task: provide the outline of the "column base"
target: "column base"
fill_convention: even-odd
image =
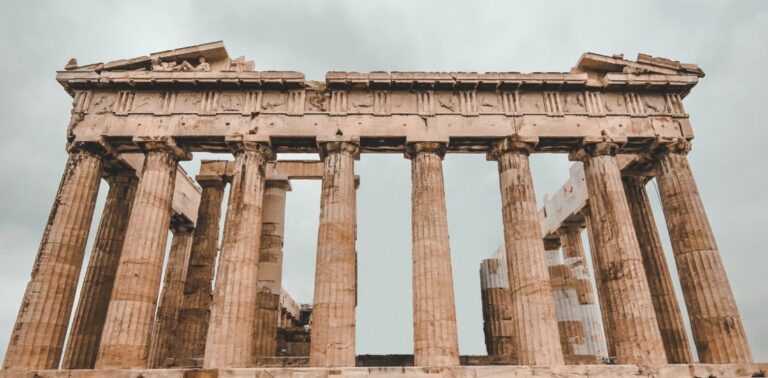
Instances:
[[[756,377],[765,376],[768,371],[768,363],[760,364],[688,364],[643,366],[639,365],[565,365],[554,367],[508,366],[495,366],[491,365],[446,367],[365,367],[343,368],[319,368],[297,367],[216,369],[112,369],[90,370],[0,370],[0,378],[11,378],[32,377],[51,378],[55,377],[90,378],[98,376],[105,376],[125,378],[182,378],[193,377],[197,378],[256,377],[264,376],[280,378],[285,377],[326,377],[330,375],[343,377],[352,376],[406,377],[427,376],[473,377],[582,377],[587,376],[596,378],[609,377],[705,377],[709,376],[724,377]],[[463,362],[471,356],[462,356]]]

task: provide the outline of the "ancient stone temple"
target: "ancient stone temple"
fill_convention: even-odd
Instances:
[[[3,362],[2,377],[180,377],[376,375],[389,376],[709,376],[751,376],[767,366],[754,363],[739,314],[688,160],[694,132],[682,102],[704,74],[698,66],[641,54],[636,60],[585,53],[568,73],[327,72],[324,82],[309,81],[299,72],[257,71],[252,61],[230,57],[221,41],[105,63],[81,65],[73,58],[56,77],[74,101],[65,140],[69,156]],[[356,192],[361,180],[353,167],[362,154],[399,153],[410,160],[412,181],[413,355],[361,356],[356,353],[356,309],[358,293]],[[452,153],[484,154],[498,165],[504,245],[480,266],[487,356],[463,356],[459,347],[443,175],[443,157]],[[322,180],[313,302],[299,305],[282,287],[283,247],[286,206],[293,179]],[[577,162],[563,191],[547,197],[542,209],[537,206],[528,156],[534,153],[560,153]],[[657,182],[695,344],[690,345],[645,188],[649,179]],[[106,200],[88,262],[83,260],[101,181],[108,182]],[[177,164],[200,152],[219,153],[222,160],[203,160],[194,179]],[[307,153],[308,161],[280,161],[277,153]],[[590,260],[580,236],[587,228]],[[78,280],[83,269],[85,278],[78,292]]]

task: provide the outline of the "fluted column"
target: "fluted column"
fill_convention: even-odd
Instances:
[[[649,178],[638,176],[623,178],[624,187],[628,203],[640,249],[659,328],[669,364],[692,363],[692,357],[678,302],[675,295],[672,280],[656,225],[651,206],[645,186]]]
[[[166,266],[162,291],[153,327],[151,345],[150,343],[149,368],[158,368],[170,366],[165,359],[172,357],[172,353],[179,347],[175,337],[177,330],[178,313],[182,302],[184,283],[187,271],[193,238],[194,225],[186,219],[173,219],[171,226],[171,231],[173,235],[168,261]]]
[[[601,292],[601,306],[606,306],[604,313],[608,318],[607,324],[611,329],[611,337],[618,364],[666,364],[666,358],[642,262],[640,250],[628,206],[621,179],[621,174],[615,158],[618,146],[611,143],[588,144],[572,154],[572,159],[583,160],[591,215],[590,224],[594,229],[595,252],[599,280],[598,285],[603,286]]]
[[[480,270],[482,311],[484,323],[483,327],[487,354],[493,356],[507,356],[517,360],[514,330],[514,323],[506,260],[501,256],[482,260]]]
[[[184,285],[182,302],[178,317],[177,348],[175,352],[175,366],[194,366],[196,360],[202,361],[205,350],[206,338],[210,314],[210,306],[213,288],[212,281],[214,276],[217,253],[222,204],[226,182],[221,176],[203,176],[197,175],[196,180],[202,188],[197,220],[194,232],[187,273]]]
[[[490,156],[498,161],[506,253],[517,340],[516,347],[520,365],[540,365],[549,366],[563,364],[563,359],[558,328],[539,220],[538,212],[528,156],[532,150],[531,144],[514,141],[508,138],[496,142],[492,148]]]
[[[600,266],[602,266],[600,259],[600,255],[596,253],[596,245],[595,226],[592,225],[592,217],[590,212],[588,203],[586,207],[582,210],[585,220],[592,261],[594,278],[596,285],[596,289],[598,297],[599,309],[601,314],[602,324],[602,328],[605,339],[606,351],[607,357],[615,363],[616,351],[611,334],[613,328],[610,324],[610,318],[608,315],[609,307],[605,304],[607,295],[606,292],[607,286],[602,284],[602,280]]]
[[[442,160],[445,153],[445,144],[433,142],[409,143],[406,156],[411,159],[412,197],[412,249],[413,271],[413,310],[414,362],[415,366],[459,366],[459,356],[453,283],[442,165]]]
[[[282,285],[283,240],[284,232],[286,192],[290,190],[290,184],[288,180],[267,180],[263,200],[261,240],[257,281],[259,293],[257,297],[257,322],[254,334],[254,357],[266,357],[276,355],[279,302]]]
[[[596,356],[600,358],[607,357],[606,342],[602,325],[597,314],[598,309],[590,278],[590,272],[586,260],[581,234],[581,226],[568,223],[560,228],[559,232],[564,264],[569,267],[571,275],[576,283],[575,288],[578,298],[578,302],[581,308],[581,314],[584,330],[587,354]]]
[[[559,330],[561,349],[567,363],[572,356],[584,354],[583,349],[586,339],[584,335],[584,329],[581,319],[578,315],[578,301],[573,279],[570,274],[570,269],[566,266],[560,249],[561,245],[559,239],[544,239],[544,246],[546,253],[551,287]]]
[[[274,154],[266,144],[246,141],[235,145],[235,166],[226,218],[224,241],[220,255],[205,349],[204,368],[250,367],[254,364],[252,352],[256,310],[257,278],[262,222],[262,201],[264,193],[266,163]]]
[[[690,167],[686,156],[690,149],[689,142],[682,141],[665,147],[659,155],[656,164],[656,177],[683,294],[689,315],[692,331],[700,361],[704,363],[743,363],[752,361],[752,356],[739,313],[720,255],[719,250]]]
[[[162,272],[163,261],[171,218],[171,210],[178,160],[182,158],[189,158],[189,153],[180,149],[170,140],[163,138],[153,138],[136,142],[145,150],[145,157],[141,176],[135,196],[124,244],[106,317],[95,368],[144,368],[148,366],[149,345]]]
[[[65,369],[92,369],[95,364],[107,311],[124,241],[131,209],[138,181],[133,171],[109,172],[104,176],[109,184],[109,189],[83,283],[78,304],[61,367]]]
[[[320,144],[320,152],[324,165],[322,185],[315,277],[314,302],[312,317],[312,334],[310,348],[310,365],[316,367],[355,367],[355,318],[356,296],[356,251],[355,247],[356,221],[354,162],[359,150],[357,145],[349,142],[327,142]]]
[[[10,340],[3,365],[4,369],[13,368],[51,369],[58,367],[75,295],[81,267],[100,183],[102,165],[101,150],[91,150],[89,146],[75,146],[70,148],[69,156],[43,236]]]

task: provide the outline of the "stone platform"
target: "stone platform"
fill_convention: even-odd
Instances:
[[[518,377],[609,377],[613,378],[630,377],[718,377],[765,377],[768,372],[768,364],[701,364],[687,365],[674,365],[647,366],[631,365],[567,365],[555,367],[505,366],[462,366],[449,368],[429,367],[366,367],[344,368],[254,368],[232,369],[135,369],[113,370],[109,369],[91,370],[0,370],[0,378],[25,378],[29,377],[42,378],[83,378],[104,377],[127,378],[187,378],[268,377],[272,378],[293,377],[311,378],[320,377],[357,377],[366,376],[389,377]]]

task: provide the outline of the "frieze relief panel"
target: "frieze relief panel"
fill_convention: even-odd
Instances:
[[[508,116],[541,115],[560,117],[567,115],[600,116],[625,116],[642,117],[656,115],[686,117],[680,94],[668,93],[656,93],[580,91],[492,91],[463,90],[453,91],[429,90],[366,90],[362,91],[297,89],[284,91],[268,90],[223,90],[193,91],[185,90],[151,91],[124,90],[113,92],[93,90],[75,92],[72,111],[97,114],[112,113],[117,115],[140,114],[166,115],[181,114],[213,115],[220,114],[282,114],[292,116],[301,116],[311,114],[324,114],[338,116],[352,114],[381,116],[408,115],[432,116],[437,115],[459,115],[469,117],[484,115],[504,115]]]
[[[228,113],[232,114],[237,113],[242,113],[245,108],[245,100],[246,92],[237,92],[233,91],[231,92],[221,92],[218,103],[219,108],[219,112],[224,113]]]
[[[260,108],[259,112],[270,113],[287,113],[288,93],[277,91],[262,91]]]

